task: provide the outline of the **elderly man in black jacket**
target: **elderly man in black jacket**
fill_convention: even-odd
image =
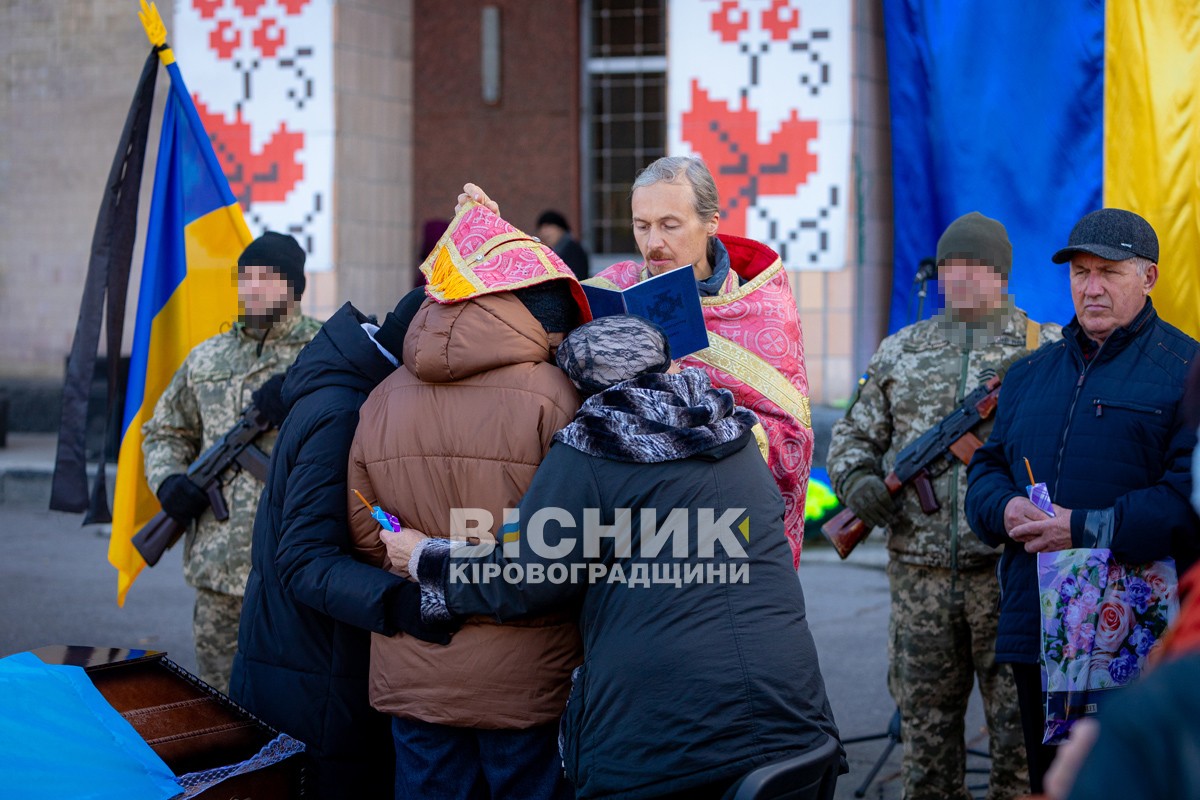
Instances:
[[[1158,277],[1158,239],[1148,221],[1122,209],[1102,209],[1084,216],[1072,230],[1067,246],[1053,255],[1055,263],[1070,262],[1070,281],[1076,316],[1063,330],[1063,340],[1046,346],[1009,370],[1001,393],[994,431],[969,465],[966,510],[972,530],[987,544],[1006,546],[998,569],[1003,593],[995,660],[1014,664],[1033,793],[1039,793],[1054,749],[1042,744],[1044,713],[1039,662],[1041,630],[1035,554],[1077,547],[1110,548],[1116,560],[1133,565],[1174,556],[1182,573],[1200,554],[1200,525],[1189,502],[1192,483],[1190,464],[1197,435],[1179,406],[1188,370],[1199,344],[1158,317],[1148,296]],[[1038,481],[1047,483],[1055,515],[1044,514],[1025,496],[1026,457]]]
[[[348,455],[362,404],[372,389],[395,368],[408,325],[425,296],[420,288],[407,295],[379,328],[348,302],[326,322],[289,370],[282,395],[289,410],[272,454],[271,468],[255,518],[252,559],[230,689],[232,697],[266,722],[305,743],[313,760],[309,793],[316,798],[391,798],[394,791],[390,718],[370,708],[367,689],[371,630],[388,635],[401,630],[429,641],[448,643],[447,630],[428,627],[403,599],[416,593],[416,587],[387,571],[356,561],[350,554],[346,504]]]

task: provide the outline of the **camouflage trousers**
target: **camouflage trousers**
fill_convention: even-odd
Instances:
[[[193,632],[196,657],[200,678],[223,693],[228,693],[233,661],[237,650],[238,634],[243,597],[197,587],[193,618]]]
[[[999,585],[993,569],[985,568],[960,572],[901,563],[891,559],[887,569],[891,593],[889,632],[889,689],[901,712],[903,753],[901,773],[905,800],[971,800],[965,784],[965,715],[974,680],[978,677],[985,713],[992,761],[987,796],[988,800],[1000,800],[1026,794],[1030,790],[1015,683],[1007,665],[997,665],[994,658],[999,606]]]

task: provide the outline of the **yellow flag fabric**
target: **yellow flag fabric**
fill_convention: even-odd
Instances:
[[[1154,227],[1160,239],[1159,281],[1151,296],[1161,317],[1194,338],[1200,338],[1200,4],[1192,0],[1110,0],[1105,4],[1104,151],[1104,206],[1127,208],[1145,217]]]

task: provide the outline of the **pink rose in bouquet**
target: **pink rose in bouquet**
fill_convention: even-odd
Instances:
[[[1133,619],[1133,612],[1123,597],[1118,595],[1104,601],[1100,606],[1095,638],[1095,648],[1114,654],[1129,634]]]
[[[1168,562],[1158,561],[1147,566],[1142,573],[1143,580],[1151,587],[1151,602],[1158,602],[1169,601],[1174,598],[1177,586],[1176,571],[1172,563]]]

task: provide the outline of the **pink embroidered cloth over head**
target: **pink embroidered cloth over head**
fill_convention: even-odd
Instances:
[[[494,293],[511,291],[553,280],[567,280],[581,312],[580,323],[592,320],[586,297],[575,275],[548,246],[515,227],[483,206],[468,202],[458,213],[420,268],[427,280],[426,294],[438,303],[451,304]]]

